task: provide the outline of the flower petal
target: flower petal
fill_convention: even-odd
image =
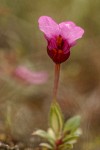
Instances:
[[[59,35],[59,26],[51,17],[45,16],[41,16],[38,21],[40,30],[43,32],[44,32],[44,33],[48,39],[49,38],[50,38],[56,35]]]
[[[57,49],[56,39],[54,38],[50,38],[52,39],[48,40],[48,49],[50,50]]]
[[[75,25],[73,22],[69,21],[67,22],[63,22],[59,24],[60,30],[62,31],[60,31],[62,36],[67,39],[69,44],[71,45],[69,46],[73,46],[75,43],[77,39],[81,38],[84,33],[84,30],[80,27]]]
[[[20,79],[23,79],[21,80],[25,81],[30,84],[40,84],[45,83],[48,79],[48,74],[47,73],[42,71],[43,72],[35,72],[28,69],[28,68],[24,66],[20,66],[16,68],[14,72],[14,75]]]
[[[60,27],[65,24],[66,25],[70,27],[73,27],[77,25],[73,22],[71,21],[66,21],[64,22],[63,22],[59,24],[60,26]]]

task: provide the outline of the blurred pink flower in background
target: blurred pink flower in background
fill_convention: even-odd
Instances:
[[[47,72],[39,71],[38,72],[32,71],[26,67],[24,66],[20,66],[16,68],[13,74],[14,75],[20,79],[30,84],[41,84],[45,83],[48,79],[48,75]]]
[[[71,21],[61,22],[63,23],[57,24],[51,17],[45,16],[41,16],[39,19],[39,27],[42,32],[43,32],[48,43],[47,50],[48,54],[54,62],[58,64],[63,62],[67,60],[70,55],[70,48],[76,44],[76,40],[80,38],[81,38],[84,33],[84,31],[81,27],[77,26]]]

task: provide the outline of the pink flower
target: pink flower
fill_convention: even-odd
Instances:
[[[20,66],[16,68],[13,74],[14,75],[20,79],[30,84],[42,84],[46,82],[48,78],[48,74],[45,72],[34,72],[28,69],[28,68],[24,66]]]
[[[76,40],[80,38],[81,38],[84,33],[84,31],[81,27],[74,25],[76,24],[70,21],[64,22],[63,22],[59,24],[56,23],[51,17],[45,16],[41,16],[39,19],[39,27],[42,32],[43,32],[48,43],[47,50],[48,54],[54,62],[58,64],[63,62],[67,60],[70,55],[70,48],[76,44]]]

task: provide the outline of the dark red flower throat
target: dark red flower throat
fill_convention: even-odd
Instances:
[[[48,54],[51,58],[56,64],[59,64],[65,61],[69,58],[70,54],[70,50],[69,52],[70,47],[67,41],[68,40],[63,39],[61,35],[58,36],[58,37],[48,40],[48,44],[47,49]]]

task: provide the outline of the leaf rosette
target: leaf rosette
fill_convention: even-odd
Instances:
[[[39,145],[41,146],[43,150],[50,150],[48,149],[55,150],[69,150],[73,149],[73,144],[77,142],[77,140],[82,133],[81,128],[80,130],[80,125],[81,117],[79,116],[75,116],[69,119],[65,122],[64,121],[63,115],[60,108],[59,104],[57,102],[53,102],[55,103],[52,103],[50,110],[49,121],[49,127],[47,131],[40,130],[40,129],[34,132],[33,135],[35,135],[39,136],[44,139],[44,142]]]

